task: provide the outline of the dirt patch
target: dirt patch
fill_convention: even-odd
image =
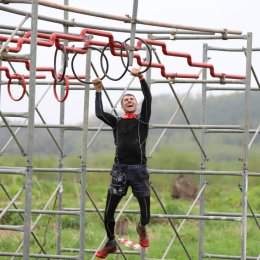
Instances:
[[[21,232],[6,230],[0,230],[0,241],[3,240],[8,237],[12,237],[16,239],[22,236]]]

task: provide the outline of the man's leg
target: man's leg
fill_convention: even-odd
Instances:
[[[145,196],[147,197],[137,197],[138,202],[140,207],[141,215],[140,219],[140,223],[144,226],[148,224],[150,220],[150,196]]]
[[[115,237],[114,233],[115,223],[114,214],[117,207],[122,198],[123,197],[113,194],[112,195],[109,191],[107,195],[107,196],[105,212],[104,217],[104,223],[108,239],[112,241]]]
[[[137,199],[139,203],[141,213],[140,222],[141,223],[138,223],[136,230],[140,237],[140,245],[143,247],[148,247],[149,245],[149,239],[146,231],[146,227],[145,226],[149,223],[150,219],[150,196],[145,196],[147,197],[137,197]]]
[[[104,217],[104,224],[106,231],[108,239],[108,240],[104,247],[96,253],[96,257],[101,258],[106,258],[108,254],[116,252],[117,248],[115,239],[114,230],[115,225],[114,214],[117,207],[122,197],[117,195],[112,194],[108,191],[106,203],[106,205]]]

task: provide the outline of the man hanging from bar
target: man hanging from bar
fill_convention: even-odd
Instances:
[[[140,221],[137,226],[136,230],[139,236],[139,242],[142,247],[149,247],[149,239],[146,230],[146,226],[149,222],[150,218],[150,195],[149,176],[146,164],[147,160],[146,155],[146,142],[148,135],[152,98],[150,90],[143,76],[138,69],[134,68],[131,71],[131,75],[139,78],[142,92],[144,97],[141,108],[140,114],[136,113],[138,105],[137,101],[134,95],[129,93],[125,94],[121,100],[121,105],[125,114],[121,117],[113,115],[104,111],[102,101],[102,83],[100,79],[92,80],[96,90],[95,111],[97,117],[113,129],[114,142],[116,147],[115,152],[115,158],[111,173],[112,178],[110,186],[108,190],[104,218],[104,224],[108,240],[104,247],[100,250],[96,252],[96,257],[101,258],[105,258],[108,254],[113,253],[117,250],[117,244],[114,233],[115,223],[114,214],[117,207],[123,196],[127,194],[128,187],[131,186],[133,194],[136,197],[140,207]]]

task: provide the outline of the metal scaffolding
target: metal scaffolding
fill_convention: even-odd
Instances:
[[[0,10],[22,17],[21,22],[16,26],[0,25],[0,73],[1,86],[7,86],[9,98],[15,101],[21,101],[24,97],[28,96],[28,111],[5,112],[2,108],[3,101],[0,87],[0,103],[1,129],[7,130],[11,137],[1,149],[2,155],[10,143],[14,141],[26,162],[24,167],[0,166],[0,175],[8,178],[18,174],[25,178],[25,185],[12,197],[4,185],[0,182],[1,189],[10,202],[0,208],[0,221],[7,213],[20,215],[24,225],[0,225],[0,229],[23,232],[23,240],[15,252],[0,252],[0,256],[13,258],[82,259],[94,259],[94,254],[103,244],[106,238],[101,241],[97,249],[85,249],[85,235],[86,213],[97,212],[102,221],[104,209],[99,209],[86,187],[88,172],[109,173],[110,169],[88,167],[88,150],[94,143],[101,132],[111,130],[103,124],[98,127],[91,127],[89,123],[89,105],[92,88],[90,78],[93,71],[98,74],[93,64],[92,52],[99,52],[103,61],[108,68],[107,52],[119,57],[124,65],[122,78],[135,60],[146,74],[146,79],[150,86],[158,84],[166,84],[179,105],[166,124],[150,124],[150,129],[161,129],[161,134],[147,156],[151,157],[168,129],[181,129],[190,131],[201,156],[200,169],[192,170],[164,169],[149,169],[149,174],[187,174],[200,176],[200,188],[186,215],[172,215],[167,212],[152,182],[151,189],[164,214],[152,213],[151,218],[167,219],[173,230],[174,234],[160,259],[166,259],[170,249],[177,237],[188,259],[192,259],[179,233],[186,220],[190,219],[199,221],[199,252],[198,259],[208,258],[231,259],[259,259],[260,256],[247,256],[247,221],[249,217],[259,218],[259,214],[254,213],[247,199],[249,176],[260,176],[259,172],[248,172],[248,159],[249,151],[260,129],[250,129],[249,111],[251,91],[259,91],[260,87],[251,61],[253,52],[260,50],[252,48],[252,32],[244,35],[239,31],[224,29],[204,28],[137,19],[138,0],[133,1],[132,17],[111,15],[99,12],[94,12],[70,6],[68,0],[64,0],[64,5],[42,0],[23,1],[7,0],[0,0]],[[243,152],[241,171],[219,171],[207,170],[206,135],[212,133],[239,133],[243,135]],[[241,190],[242,205],[240,214],[209,212],[205,211],[205,191],[207,184],[205,177],[210,175],[227,176],[239,176],[242,180]],[[214,90],[231,90],[244,92],[244,122],[240,125],[207,125],[207,93]],[[228,221],[241,222],[241,255],[234,256],[211,254],[204,251],[204,225],[206,221]],[[246,48],[220,48],[204,44],[202,62],[196,62],[190,54],[170,51],[165,41],[192,40],[231,40],[229,39],[246,41]],[[57,168],[33,167],[35,129],[46,129],[59,154]],[[208,51],[240,52],[246,55],[245,75],[217,73],[214,65],[209,63]],[[32,200],[33,172],[48,174],[53,173],[57,174],[57,186],[42,209],[32,209]],[[56,254],[49,254],[40,241],[34,230],[43,215],[53,215],[57,217],[56,234]],[[66,131],[76,131],[81,133],[80,165],[75,168],[64,168],[65,153],[64,148]],[[80,208],[63,208],[63,177],[64,173],[78,174],[80,189]],[[79,248],[63,248],[62,243],[62,215],[78,216],[80,225]],[[66,100],[72,92],[79,90],[83,92],[83,121],[81,125],[68,124],[65,122]],[[183,106],[193,87],[198,84],[202,86],[202,107],[201,124],[192,124]],[[52,87],[56,100],[59,104],[59,124],[47,124],[38,106]],[[131,24],[130,29],[93,25],[69,20],[69,12]],[[160,49],[166,57],[177,57],[185,60],[188,66],[199,69],[197,73],[178,73],[167,70],[160,58],[156,48]],[[55,56],[59,50],[63,56],[62,65],[59,71],[56,70],[56,58],[52,67],[43,67],[39,65],[37,47],[46,48],[56,47]],[[113,113],[117,113],[116,108],[121,96],[128,90],[139,90],[131,87],[133,78],[123,87],[105,87],[105,93]],[[77,74],[73,65],[78,54],[85,54],[86,69],[82,75]],[[63,19],[41,15],[38,11],[39,5],[63,12]],[[118,255],[126,259],[132,255],[138,255],[142,259],[147,259],[145,249],[138,251],[126,251],[119,245]],[[63,26],[63,31],[52,31],[40,28],[38,21],[48,22]],[[126,210],[132,198],[131,194],[120,210],[117,210],[117,221],[123,213],[140,214],[136,210]],[[186,93],[180,101],[174,87],[178,84],[191,84]],[[27,148],[16,135],[22,129],[27,129]],[[113,33],[123,33],[129,36],[125,42],[119,42],[115,40]],[[109,97],[107,90],[120,92],[120,96],[114,104]],[[186,124],[173,124],[179,110],[183,114]],[[36,98],[36,89],[41,86],[49,86],[37,102]],[[41,248],[41,253],[37,254],[30,252],[32,240]],[[31,7],[31,12],[26,12],[16,7],[20,3],[24,3]],[[13,83],[22,88],[22,95],[17,97],[12,88]],[[67,76],[68,58],[72,53],[73,57],[71,64],[73,73]],[[20,74],[14,67],[18,64],[26,68],[28,75]],[[24,201],[25,208],[19,208],[17,201],[23,192],[25,194]],[[160,78],[152,78],[151,69],[160,70]],[[251,74],[257,80],[258,88],[251,88]],[[199,215],[191,215],[191,211],[199,202]],[[8,118],[23,118],[23,123],[9,121]],[[30,28],[22,26],[28,19],[32,20]],[[57,200],[57,210],[47,208]],[[102,68],[103,77],[109,77],[107,68]],[[174,219],[182,220],[177,229],[173,223]],[[86,200],[90,200],[94,208],[86,208]],[[80,28],[78,33],[71,33],[69,28]],[[59,134],[58,139],[52,132],[58,128]],[[138,25],[145,25],[149,29],[138,29]],[[35,121],[36,114],[40,118],[41,124]],[[15,4],[15,9],[5,4]],[[145,58],[141,58],[140,52],[145,53]],[[195,130],[201,130],[200,138]],[[49,74],[51,78],[46,78],[45,74]],[[95,133],[89,138],[89,132]],[[32,216],[37,216],[33,223]],[[74,46],[82,43],[81,47]],[[56,87],[60,87],[59,94]],[[250,134],[254,135],[250,141]],[[67,254],[74,252],[74,256]]]

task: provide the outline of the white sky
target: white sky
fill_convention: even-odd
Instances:
[[[260,7],[260,0],[231,0],[227,1],[221,0],[184,0],[180,1],[168,0],[155,1],[147,0],[139,0],[138,11],[138,18],[175,24],[198,27],[238,30],[245,34],[249,32],[253,32],[253,47],[260,48],[260,32],[258,24],[258,18]],[[194,61],[201,62],[202,56],[202,49],[203,43],[207,43],[211,46],[233,48],[239,48],[246,47],[246,41],[241,40],[215,41],[185,41],[168,41],[167,46],[168,50],[190,53]],[[88,1],[82,0],[72,0],[68,3],[74,7],[110,14],[122,16],[128,15],[132,16],[133,1],[111,0],[107,1],[103,0]],[[243,54],[239,53],[234,53],[210,52],[211,62],[215,68],[216,72],[220,72],[234,74],[245,74],[245,59]],[[66,110],[66,123],[78,123],[82,121],[83,101],[83,91],[71,91],[65,104]],[[59,123],[59,103],[54,99],[52,88],[39,106],[39,108],[47,122],[52,123]],[[125,24],[121,22],[70,13],[69,20],[73,19],[77,22],[124,28],[130,28],[130,24]],[[9,99],[5,86],[3,87],[0,107],[2,111],[26,111],[28,104],[28,99],[25,97],[21,102],[15,102]],[[175,60],[174,62],[168,57],[161,55],[162,60],[169,72],[188,73],[198,73],[199,68],[190,68],[184,60]],[[39,47],[38,50],[37,66],[53,66],[53,48]],[[5,12],[0,10],[0,24],[4,24],[16,26],[22,21],[23,17]],[[58,10],[39,6],[39,14],[47,16],[62,18],[64,14]],[[131,79],[128,72],[121,81],[117,82],[106,79],[104,81],[104,86],[119,86],[124,87]],[[39,29],[56,30],[62,31],[62,26],[47,22],[39,21]],[[156,95],[169,92],[166,84],[160,85],[152,86],[152,94]],[[122,68],[113,60],[110,65],[111,71],[111,75],[118,76]],[[30,11],[30,5],[22,4],[9,4],[8,7]],[[260,67],[259,61],[259,52],[255,52],[253,56],[253,65],[257,71]],[[116,33],[112,32],[116,40],[124,40],[131,35],[127,33]],[[90,92],[90,112],[93,113],[94,90]],[[152,78],[163,79],[157,69],[153,69]],[[185,89],[189,86],[176,85],[176,90],[180,93],[185,93]],[[112,98],[114,104],[121,93],[109,92]],[[41,93],[47,88],[40,86],[37,89],[37,98],[40,98]],[[156,29],[158,28],[137,25],[137,29],[146,28]],[[20,53],[29,53],[29,47],[25,47]],[[77,33],[83,28],[74,28],[70,30]],[[200,85],[194,91],[194,95],[199,93]],[[30,27],[30,19],[26,22],[25,27]],[[63,4],[63,1],[54,1],[52,2]],[[2,66],[8,66],[5,61]],[[17,66],[17,73],[21,67]],[[139,36],[145,38],[145,35]],[[77,58],[79,62],[81,58]]]

